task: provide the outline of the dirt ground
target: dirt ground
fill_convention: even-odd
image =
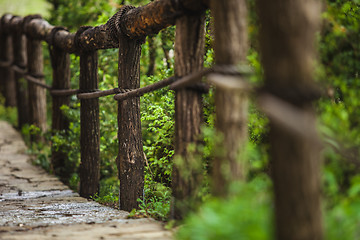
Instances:
[[[172,233],[164,229],[162,224],[151,219],[127,219],[128,212],[117,210],[80,197],[63,184],[54,176],[50,175],[40,168],[31,164],[29,157],[26,153],[26,147],[21,137],[8,123],[0,121],[0,240],[23,240],[62,239],[71,240],[94,239],[172,239]]]

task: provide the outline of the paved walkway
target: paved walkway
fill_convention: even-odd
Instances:
[[[25,153],[26,147],[20,136],[8,123],[0,121],[0,239],[4,240],[57,239],[75,240],[89,239],[171,239],[172,234],[164,229],[160,223],[150,219],[126,219],[128,213],[107,207],[80,197],[57,179],[40,168],[32,165]]]

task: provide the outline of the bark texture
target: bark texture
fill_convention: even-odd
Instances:
[[[172,218],[177,219],[182,219],[188,212],[194,208],[194,203],[199,185],[201,184],[201,160],[192,156],[195,153],[189,153],[188,145],[192,143],[196,144],[199,140],[200,131],[200,127],[203,120],[203,116],[201,92],[187,88],[176,91],[175,100],[175,156],[182,157],[180,162],[175,161],[173,167],[172,180],[173,198],[174,196]],[[203,61],[205,38],[205,15],[201,14],[197,16],[188,16],[179,18],[176,22],[175,51],[175,76],[180,77],[201,70],[203,66]]]
[[[224,88],[219,85],[216,89],[215,96],[216,118],[216,129],[223,138],[219,145],[219,151],[214,159],[212,168],[213,176],[213,195],[226,196],[229,185],[232,181],[244,179],[245,175],[244,166],[244,159],[241,159],[241,153],[247,141],[247,119],[248,101],[246,93],[239,90]],[[214,45],[215,55],[215,61],[217,65],[236,65],[245,63],[248,49],[247,20],[247,11],[246,0],[229,0],[225,1],[211,0],[211,8],[214,19],[215,39]]]
[[[39,128],[41,132],[45,132],[47,128],[46,117],[46,90],[43,88],[38,86],[31,82],[28,82],[29,112],[30,124],[32,124]],[[28,74],[32,76],[41,82],[45,83],[43,72],[43,51],[41,41],[27,38],[27,44]],[[40,135],[34,135],[32,140],[43,140]]]
[[[50,51],[51,53],[51,61],[53,72],[53,83],[52,85],[53,89],[70,89],[70,58],[69,54],[60,49],[56,47],[51,47]],[[61,111],[61,106],[70,104],[70,96],[56,96],[52,95],[52,127],[53,133],[60,131],[67,131],[69,126],[69,122],[65,115]],[[71,176],[69,174],[66,170],[66,165],[67,153],[62,150],[57,150],[52,146],[52,152],[51,161],[53,169],[56,175],[58,175],[63,182],[67,183]]]
[[[272,1],[260,0],[258,7],[261,24],[260,35],[260,41],[265,78],[265,84],[268,92],[302,110],[313,117],[302,123],[307,126],[306,131],[314,132],[316,137],[315,122],[315,117],[312,112],[311,101],[314,97],[313,77],[314,59],[316,54],[315,49],[315,34],[319,26],[320,8],[320,2],[315,0],[300,0],[286,1],[276,0]],[[270,140],[271,144],[271,158],[273,166],[273,174],[275,195],[276,239],[283,240],[287,239],[300,240],[311,239],[318,240],[323,238],[323,234],[321,218],[320,193],[320,167],[321,163],[320,150],[317,145],[310,142],[303,136],[294,134],[275,122],[271,122]]]
[[[81,135],[80,138],[81,153],[80,176],[80,196],[88,198],[95,195],[99,191],[100,168],[100,135],[99,112],[99,100],[97,99],[83,99],[79,101],[81,105],[80,110]],[[93,90],[98,88],[98,55],[96,51],[94,52],[82,52],[80,56],[80,90],[86,91]]]
[[[138,204],[137,199],[143,197],[144,179],[144,156],[142,140],[140,113],[140,99],[138,96],[118,102],[118,128],[119,150],[119,154],[117,159],[117,163],[120,182],[120,188],[119,201],[120,209],[130,211],[134,208],[138,209]],[[118,77],[118,84],[119,88],[130,89],[140,88],[140,64],[141,42],[129,39],[125,36],[119,35],[119,44],[122,48],[119,48]]]

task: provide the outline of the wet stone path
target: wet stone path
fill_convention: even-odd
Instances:
[[[172,239],[172,233],[165,230],[160,223],[150,219],[127,219],[128,213],[107,207],[80,197],[63,184],[54,176],[50,175],[40,168],[32,165],[26,152],[26,147],[21,137],[8,123],[0,121],[0,240],[40,239],[64,239],[69,240],[74,239],[78,240],[87,239]]]

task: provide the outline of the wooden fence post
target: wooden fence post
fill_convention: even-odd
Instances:
[[[247,141],[247,122],[248,100],[246,92],[237,92],[232,89],[224,88],[219,85],[216,89],[215,94],[216,122],[216,129],[222,135],[223,139],[219,147],[221,153],[216,153],[213,163],[212,170],[212,184],[213,194],[219,196],[226,196],[229,185],[232,181],[244,179],[245,175],[244,170],[244,160],[239,157]],[[247,27],[247,9],[245,0],[229,0],[225,1],[211,0],[211,12],[214,18],[215,36],[215,43],[214,48],[216,65],[231,65],[235,66],[246,61],[246,55],[248,50]]]
[[[28,82],[29,110],[30,124],[32,124],[39,128],[41,132],[45,132],[47,128],[47,122],[46,99],[46,90],[43,88],[31,82]],[[43,72],[43,52],[41,40],[32,38],[28,34],[27,40],[27,44],[28,74],[33,77],[39,79],[37,80],[41,82],[45,82]],[[35,18],[41,18],[37,15],[31,15],[24,18],[24,27],[26,28],[28,22]],[[44,138],[37,134],[38,135],[32,135],[31,139],[35,141],[42,140]]]
[[[88,198],[95,195],[99,191],[100,168],[100,134],[99,111],[99,98],[93,99],[81,99],[80,115],[81,131],[80,141],[81,149],[80,180],[80,196]],[[89,92],[98,88],[98,56],[97,51],[91,51],[87,52],[81,52],[80,57],[80,91]]]
[[[144,156],[142,140],[140,106],[140,97],[134,97],[129,99],[118,102],[118,127],[119,153],[117,161],[120,183],[120,190],[119,201],[120,209],[130,211],[134,208],[138,208],[137,198],[143,199],[144,177]],[[119,48],[118,71],[118,87],[124,89],[134,89],[140,87],[140,63],[141,47],[142,41],[138,39],[133,40],[124,35],[119,34]]]
[[[174,162],[172,176],[172,184],[173,196],[171,217],[175,219],[182,219],[188,212],[194,208],[198,188],[201,183],[201,170],[202,168],[201,159],[194,158],[195,152],[190,153],[188,148],[189,144],[196,144],[199,140],[200,130],[200,126],[203,120],[203,113],[201,92],[196,90],[189,88],[181,89],[176,91],[175,100],[175,160],[178,156],[180,160]],[[205,40],[205,16],[203,12],[196,16],[185,16],[176,20],[175,53],[175,76],[183,76],[202,69],[203,65],[203,61]]]
[[[13,29],[12,32],[13,36],[14,52],[14,65],[21,70],[25,72],[27,64],[26,37],[23,31],[23,19],[19,17],[12,18],[12,25]],[[28,93],[28,87],[27,83],[24,79],[22,73],[15,71],[16,91],[17,102],[18,124],[18,128],[21,130],[24,125],[30,122],[29,118]]]
[[[0,61],[4,63],[8,63],[8,66],[1,67],[1,77],[2,93],[5,99],[5,106],[9,106],[14,107],[16,106],[16,87],[14,75],[14,72],[11,67],[10,67],[13,61],[13,40],[12,36],[9,31],[5,31],[5,23],[8,27],[12,17],[8,13],[1,18],[0,39]]]
[[[70,55],[59,48],[55,47],[52,42],[55,34],[59,28],[54,28],[50,35],[50,43],[49,48],[51,59],[51,63],[53,71],[53,79],[52,88],[61,90],[70,89]],[[60,96],[52,95],[52,128],[53,134],[58,131],[64,131],[68,130],[69,126],[69,122],[65,115],[61,111],[61,106],[70,104],[70,96]],[[67,157],[67,153],[63,151],[59,150],[57,151],[53,146],[52,148],[51,161],[55,174],[58,175],[63,182],[68,183],[68,179],[71,177],[66,169],[65,165]]]
[[[278,124],[274,121],[270,121],[270,155],[272,163],[275,203],[276,239],[283,240],[287,239],[300,240],[310,239],[319,240],[323,238],[321,207],[320,175],[321,163],[320,152],[316,130],[316,121],[311,102],[319,96],[314,87],[313,76],[316,37],[320,21],[320,2],[316,0],[295,0],[289,1],[275,0],[271,1],[265,0],[258,1],[259,17],[261,25],[260,32],[260,42],[265,79],[265,88],[271,94],[311,117],[299,119],[299,125],[307,126],[304,131],[311,132],[314,137],[310,140],[302,135],[292,132],[282,125]]]
[[[119,199],[120,209],[130,211],[134,208],[138,208],[138,204],[137,199],[143,197],[144,178],[144,157],[142,139],[140,113],[140,97],[136,97],[118,102],[118,128],[119,150],[118,163],[117,161],[120,183],[120,197]],[[119,88],[126,89],[134,89],[140,87],[140,64],[141,44],[136,40],[131,40],[121,37],[120,40],[118,73],[119,75]]]

